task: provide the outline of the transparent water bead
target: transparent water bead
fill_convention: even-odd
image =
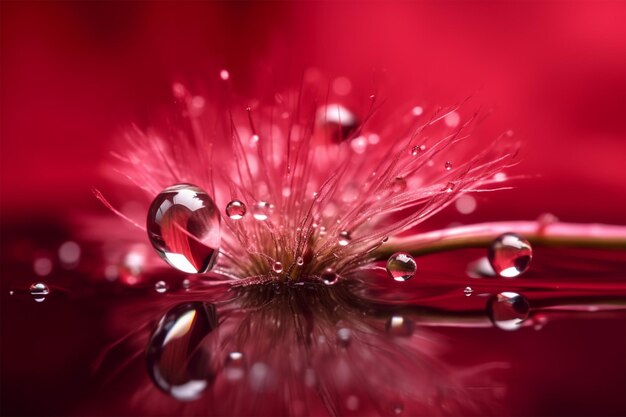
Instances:
[[[197,399],[213,380],[215,376],[211,362],[211,353],[204,342],[206,336],[217,328],[218,323],[216,309],[212,304],[197,302],[190,302],[177,305],[166,313],[161,319],[151,337],[146,350],[146,360],[149,376],[157,387],[180,401],[189,401]]]
[[[411,154],[414,156],[416,156],[426,149],[425,145],[417,145],[419,146],[414,146],[411,150]]]
[[[488,252],[488,259],[495,272],[502,277],[509,278],[513,278],[518,276],[525,272],[529,267],[532,259],[532,249],[530,243],[525,239],[517,234],[509,233],[505,233],[494,240],[491,245]]]
[[[151,243],[157,252],[168,264],[177,269],[189,273],[203,273],[208,271],[215,263],[220,242],[220,221],[217,208],[207,193],[197,186],[190,184],[178,184],[165,189],[154,199],[149,209],[147,221],[147,232]]]
[[[268,219],[270,212],[270,208],[271,208],[270,204],[264,201],[260,201],[254,204],[252,212],[254,218],[259,221],[264,221]]]
[[[346,246],[350,243],[351,239],[351,236],[349,232],[347,231],[341,231],[338,238],[338,244],[341,246]]]
[[[225,210],[228,217],[233,220],[238,220],[242,218],[246,214],[247,208],[244,203],[238,200],[231,200],[227,205]]]
[[[316,125],[324,131],[328,138],[334,142],[340,142],[350,138],[352,134],[356,131],[359,125],[359,121],[354,113],[344,106],[336,103],[332,103],[318,109],[316,116]]]
[[[487,312],[491,320],[495,326],[503,330],[510,331],[517,330],[521,325],[524,320],[528,318],[530,309],[529,302],[523,295],[513,292],[502,292],[490,298],[487,304]]]
[[[463,291],[466,297],[472,296],[473,290],[471,287],[467,286],[468,287],[465,287],[464,291]]]
[[[392,336],[399,337],[408,337],[412,335],[414,328],[414,323],[410,320],[402,316],[398,316],[394,315],[388,319],[387,323],[385,328],[387,333]]]
[[[272,268],[275,273],[282,273],[283,271],[283,265],[281,262],[275,261],[272,267]]]
[[[322,272],[321,276],[322,282],[326,285],[332,286],[333,285],[337,283],[339,279],[339,275],[331,268],[327,268]]]
[[[40,302],[44,301],[46,296],[50,293],[49,288],[46,284],[41,282],[36,282],[38,283],[33,283],[29,288],[29,292],[33,297],[36,302]]]
[[[446,161],[444,167],[445,165],[445,169],[449,171],[450,170],[452,169],[452,163],[450,161]]]
[[[337,344],[341,347],[348,347],[350,343],[351,337],[351,333],[350,329],[346,328],[341,328],[337,330]]]
[[[403,192],[406,190],[407,186],[406,180],[404,178],[400,177],[396,177],[391,183],[391,188],[394,193],[398,193]]]
[[[162,281],[157,281],[154,287],[156,292],[160,294],[167,292],[168,288],[168,286],[166,282]]]
[[[416,272],[417,266],[415,260],[409,253],[403,252],[397,252],[390,256],[387,263],[386,268],[389,275],[395,280],[401,282],[412,278]]]

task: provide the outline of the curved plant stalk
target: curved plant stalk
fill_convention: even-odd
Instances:
[[[493,222],[468,225],[416,234],[408,236],[391,238],[383,245],[374,252],[374,257],[381,260],[398,251],[404,251],[416,256],[456,249],[488,247],[495,238],[504,233],[515,233],[525,237],[533,246],[562,247],[573,247],[626,250],[626,226],[597,224],[557,223],[548,224],[538,221],[508,221],[504,222]]]

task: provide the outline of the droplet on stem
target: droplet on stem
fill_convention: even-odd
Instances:
[[[409,253],[403,252],[397,252],[390,256],[387,263],[386,268],[389,275],[395,280],[401,282],[409,280],[415,275],[416,269],[416,263],[413,257]]]
[[[268,219],[270,211],[270,204],[264,201],[260,201],[254,204],[252,212],[254,218],[259,221],[264,221]]]
[[[494,240],[488,250],[488,258],[490,263],[494,270],[499,276],[507,278],[513,278],[518,276],[525,272],[529,267],[532,259],[532,249],[530,243],[522,237],[513,233],[505,233]]]
[[[408,337],[412,335],[414,328],[414,323],[410,320],[398,315],[394,315],[387,320],[386,327],[386,332],[390,335],[396,337]]]
[[[187,273],[203,273],[208,271],[215,263],[220,242],[220,222],[217,208],[209,195],[200,188],[191,184],[178,184],[165,189],[154,199],[148,211],[147,224],[148,236],[152,245],[160,256],[172,267]]]
[[[331,286],[338,282],[339,279],[339,275],[331,268],[327,268],[322,272],[321,276],[322,282],[326,285]]]
[[[33,297],[36,302],[40,302],[44,301],[46,296],[50,293],[49,288],[46,284],[41,282],[36,282],[38,283],[33,283],[29,288],[30,293]]]
[[[154,287],[156,292],[160,294],[167,292],[168,288],[168,286],[166,282],[161,280],[156,282]]]
[[[351,239],[351,236],[349,232],[347,231],[343,231],[339,233],[338,242],[340,246],[346,246],[350,243]]]

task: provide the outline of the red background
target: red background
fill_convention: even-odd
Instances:
[[[517,190],[489,195],[473,215],[453,221],[532,219],[547,211],[566,221],[626,223],[626,81],[626,7],[624,1],[520,2],[475,2],[471,1],[330,3],[73,2],[1,2],[0,76],[1,86],[1,203],[3,228],[30,230],[42,219],[81,209],[103,210],[88,188],[105,183],[101,176],[114,135],[131,122],[148,124],[158,108],[171,102],[171,81],[181,78],[197,85],[226,67],[231,73],[234,89],[244,94],[256,90],[257,71],[275,72],[278,86],[293,84],[304,67],[313,65],[329,76],[346,76],[365,89],[384,68],[381,82],[389,93],[390,105],[414,98],[436,104],[453,104],[472,94],[474,104],[495,109],[490,121],[496,129],[513,129],[524,144],[522,163],[512,172],[532,176],[516,183]],[[622,320],[598,328],[588,321],[581,325],[567,324],[542,340],[556,347],[548,352],[545,363],[563,361],[554,374],[537,385],[564,384],[561,398],[520,395],[512,414],[623,414],[624,361],[612,362],[624,353],[624,338],[609,338],[605,331],[624,327]],[[3,386],[14,384],[12,406],[32,395],[29,382],[4,380]],[[529,362],[535,358],[518,345],[532,341],[517,334],[502,344],[504,350],[513,347]],[[596,341],[607,341],[607,358],[591,365],[584,358],[597,354]],[[70,399],[49,399],[51,409],[68,413]],[[518,385],[533,391],[535,373],[521,374]],[[575,353],[559,354],[570,343],[580,344]],[[55,380],[50,374],[63,371],[53,366],[41,383]],[[32,352],[47,351],[45,344],[32,348]],[[586,340],[564,340],[580,333]]]

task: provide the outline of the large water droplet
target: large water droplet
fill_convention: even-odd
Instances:
[[[413,257],[409,253],[403,252],[396,252],[388,260],[386,267],[388,273],[395,281],[405,281],[413,277],[416,271],[416,263]]]
[[[399,337],[408,337],[412,335],[414,328],[414,324],[411,320],[407,319],[402,316],[393,316],[388,319],[386,326],[386,331],[389,335]]]
[[[215,263],[220,242],[220,222],[217,209],[213,201],[208,194],[198,187],[190,184],[180,184],[165,188],[153,201],[148,212],[147,225],[148,236],[157,253],[169,264],[176,269],[189,273],[202,273],[208,271]]]
[[[488,252],[488,259],[495,272],[502,277],[511,278],[519,276],[529,268],[532,257],[532,249],[529,242],[517,234],[509,233],[505,233],[494,240],[491,245]]]
[[[197,399],[214,379],[213,367],[211,363],[211,354],[202,343],[203,339],[218,326],[216,308],[211,304],[199,302],[191,302],[177,305],[166,313],[160,321],[150,339],[146,352],[147,369],[152,380],[158,388],[179,400],[188,401]]]
[[[32,284],[29,289],[30,293],[33,297],[36,302],[41,302],[45,300],[45,297],[50,293],[49,288],[46,284],[41,282],[37,282]]]
[[[227,204],[226,209],[226,213],[229,218],[233,220],[238,220],[242,218],[246,213],[247,209],[244,203],[238,200],[232,200]]]
[[[494,325],[500,329],[509,331],[516,330],[520,327],[522,322],[528,317],[530,308],[528,301],[524,296],[514,292],[502,292],[490,298],[487,304],[487,312]]]
[[[270,204],[264,201],[258,201],[253,207],[252,214],[255,219],[261,221],[265,221],[269,217],[270,209]]]

